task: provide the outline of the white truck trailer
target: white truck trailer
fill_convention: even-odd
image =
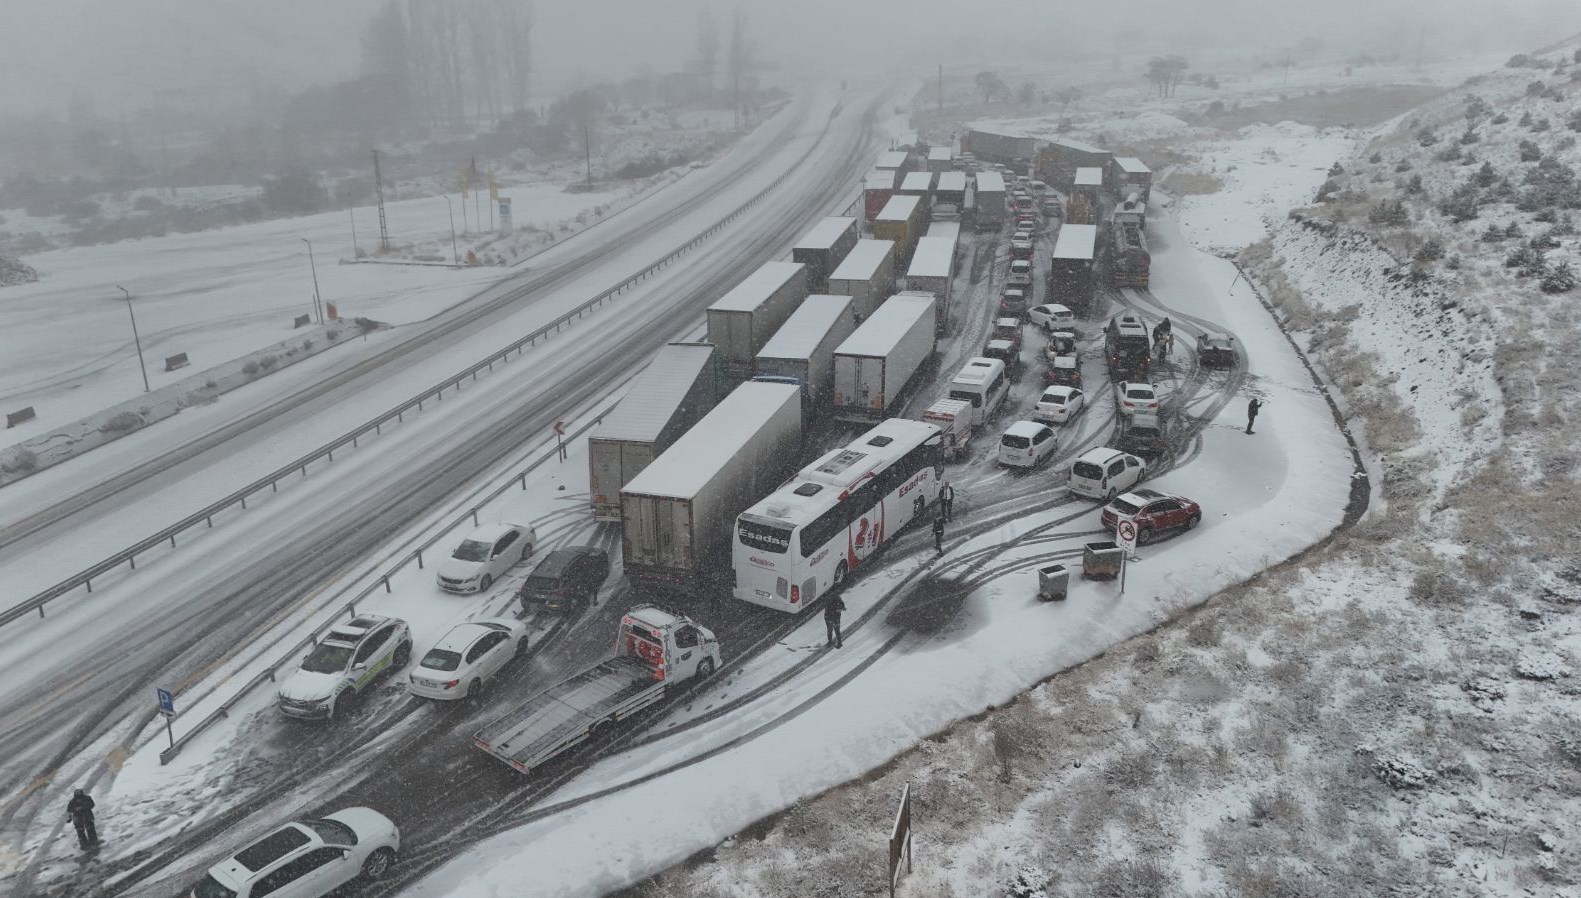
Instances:
[[[725,390],[718,367],[717,347],[706,343],[672,343],[662,347],[615,409],[606,415],[589,436],[590,495],[595,520],[620,522],[620,490],[688,429],[712,409]]]
[[[1006,203],[1007,199],[1005,180],[999,172],[981,172],[976,175],[972,206],[976,230],[981,231],[997,230],[1003,225],[1007,217]]]
[[[707,309],[707,340],[719,347],[722,368],[727,376],[743,380],[751,376],[757,352],[809,294],[806,265],[795,262],[774,261],[765,263]]]
[[[882,305],[834,352],[834,413],[838,419],[865,422],[886,418],[913,377],[932,356],[936,345],[936,299],[932,294],[908,291],[896,294]]]
[[[801,389],[796,385],[749,381],[738,386],[710,412],[626,485],[621,494],[622,546],[625,575],[638,589],[698,593],[731,576],[731,532],[737,514],[774,488],[795,465],[802,435]]]
[[[523,774],[603,732],[604,728],[658,702],[687,680],[706,678],[720,667],[721,657],[715,633],[677,613],[649,604],[631,609],[621,620],[614,656],[528,699],[475,733],[474,745]]]
[[[804,389],[804,412],[810,416],[827,407],[833,392],[833,352],[856,328],[852,297],[815,294],[804,300],[800,308],[780,328],[757,355],[756,375],[794,378]]]
[[[936,333],[941,336],[945,333],[950,309],[956,241],[950,238],[929,236],[920,238],[906,273],[905,286],[907,290],[931,293],[938,299],[936,306]]]
[[[858,241],[844,260],[829,277],[829,293],[852,296],[857,319],[865,319],[889,296],[894,284],[896,259],[894,242],[890,240],[876,240],[864,239]]]
[[[823,219],[804,235],[792,249],[792,261],[807,265],[809,290],[819,292],[827,292],[829,276],[845,258],[860,237],[856,217],[831,216]]]

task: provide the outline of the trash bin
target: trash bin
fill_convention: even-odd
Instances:
[[[1064,564],[1053,564],[1038,568],[1039,582],[1039,597],[1044,600],[1063,600],[1067,598],[1069,579],[1069,572]]]
[[[1113,540],[1085,543],[1083,558],[1083,579],[1116,579],[1119,574],[1124,552]]]

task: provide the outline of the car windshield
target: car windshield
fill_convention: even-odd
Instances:
[[[338,821],[320,818],[301,821],[301,823],[311,829],[328,845],[347,847],[355,846],[358,840],[354,830],[345,824]]]
[[[1084,461],[1078,461],[1073,466],[1072,472],[1074,476],[1086,479],[1096,480],[1100,480],[1103,475],[1102,469],[1098,466],[1092,463]]]
[[[1139,506],[1123,499],[1114,499],[1111,504],[1111,508],[1121,515],[1132,516],[1136,514],[1141,510]]]
[[[981,396],[977,393],[961,390],[951,390],[949,394],[949,398],[968,402],[974,407],[980,407],[981,403]]]
[[[1028,437],[1011,434],[1005,434],[1001,440],[1001,444],[1007,448],[1024,449],[1030,447],[1030,441]]]
[[[469,539],[462,542],[453,553],[453,558],[466,561],[487,561],[493,544]]]
[[[211,874],[207,874],[197,883],[192,892],[193,898],[235,898],[237,892],[221,884]]]
[[[285,826],[235,854],[235,860],[251,872],[257,872],[310,842],[308,835],[294,826]]]
[[[338,673],[346,670],[354,650],[348,646],[320,644],[303,660],[302,669],[309,672],[327,674]]]
[[[1150,389],[1132,387],[1127,392],[1128,398],[1137,399],[1151,399],[1155,396]]]
[[[760,551],[776,554],[783,554],[788,551],[792,533],[792,526],[753,520],[739,520],[738,525],[739,538],[742,544]]]
[[[439,649],[432,649],[425,655],[420,663],[420,667],[427,669],[441,671],[453,671],[458,669],[461,658],[460,653]]]

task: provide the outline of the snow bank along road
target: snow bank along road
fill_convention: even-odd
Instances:
[[[754,265],[781,252],[814,219],[847,195],[871,158],[866,110],[852,104],[821,134],[829,109],[803,103],[800,122],[770,150],[743,167],[742,182],[714,192],[706,214],[720,216],[768,183],[778,184],[767,202],[689,257],[684,267],[694,278],[671,289],[607,308],[598,321],[569,333],[559,342],[577,340],[578,351],[528,383],[512,383],[509,371],[498,378],[501,389],[515,388],[472,419],[448,421],[442,433],[420,427],[380,445],[365,458],[307,482],[308,488],[282,494],[282,502],[251,512],[75,606],[0,635],[0,655],[28,660],[32,673],[0,702],[7,732],[0,734],[0,773],[12,787],[0,819],[13,841],[46,803],[54,818],[52,789],[40,787],[70,759],[144,710],[154,685],[187,682],[284,613],[307,592],[325,582],[493,463],[629,374],[627,365],[646,356]],[[664,249],[699,230],[684,212],[662,242],[643,235],[584,280],[606,286],[646,263],[629,248],[656,243]],[[333,414],[341,395],[356,395],[357,407],[380,406],[344,379],[339,395],[315,396],[270,423],[271,429],[304,422],[310,412]],[[154,529],[146,498],[170,492],[168,482],[121,493],[119,501],[140,500],[145,508],[111,515],[124,532]],[[562,293],[541,298],[547,319],[595,291],[572,279]],[[491,320],[469,323],[488,345],[497,347],[499,323]],[[219,464],[224,445],[205,449],[205,464]],[[395,380],[389,373],[360,374],[363,381]],[[605,240],[622,240],[626,232],[609,230]],[[439,378],[419,371],[424,385]],[[467,344],[451,335],[446,345]]]

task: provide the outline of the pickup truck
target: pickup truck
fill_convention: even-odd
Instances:
[[[618,631],[614,656],[540,693],[493,721],[474,735],[475,746],[524,774],[603,731],[604,727],[631,716],[665,698],[669,690],[693,678],[704,679],[717,670],[721,660],[718,642],[713,632],[678,613],[653,605],[641,605],[624,614]]]

